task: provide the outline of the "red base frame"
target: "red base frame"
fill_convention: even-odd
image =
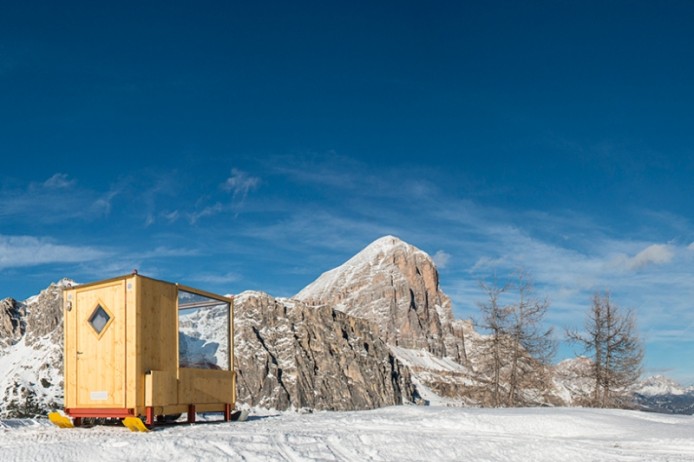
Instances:
[[[135,411],[131,408],[65,408],[64,410],[66,414],[72,417],[74,426],[78,427],[82,425],[82,418],[122,418],[135,416]]]
[[[135,417],[136,415],[134,408],[64,408],[65,413],[72,418],[75,425],[80,426],[83,418],[116,418]],[[145,408],[145,424],[152,427],[155,423],[154,408],[149,406]],[[195,423],[196,419],[196,410],[195,405],[188,405],[187,420],[188,423]],[[228,403],[224,405],[223,416],[224,422],[230,422],[232,406]]]
[[[74,418],[122,418],[135,416],[135,410],[131,408],[65,408],[65,413]]]

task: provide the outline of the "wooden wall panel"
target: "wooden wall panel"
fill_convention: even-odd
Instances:
[[[140,337],[140,311],[138,305],[138,295],[141,291],[139,281],[141,280],[137,276],[132,275],[125,278],[126,303],[126,328],[125,332],[126,350],[126,408],[136,408],[143,406],[144,400],[140,391],[144,386],[144,382],[139,372],[141,369],[141,361],[139,353]]]
[[[205,369],[189,369],[183,368],[179,370],[179,388],[178,397],[179,403],[203,404],[204,403],[234,403],[235,389],[234,371],[225,371]]]
[[[200,369],[178,369],[178,314],[177,309],[178,285],[133,274],[108,280],[74,287],[64,291],[64,348],[65,408],[108,407],[134,408],[138,414],[144,414],[146,406],[171,409],[190,404],[216,410],[219,404],[228,403],[234,405],[236,396],[233,366],[231,371]],[[100,335],[95,333],[87,320],[97,304],[103,304],[112,318],[111,323]],[[233,363],[233,301],[230,327],[231,351],[230,358]],[[186,290],[216,298],[214,294],[182,286]],[[78,348],[91,347],[90,355],[80,356]],[[106,391],[107,399],[89,400]],[[86,361],[78,365],[78,358],[90,357],[89,368]]]

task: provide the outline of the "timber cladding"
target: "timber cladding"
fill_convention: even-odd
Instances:
[[[205,412],[218,411],[227,412],[235,406],[236,395],[233,356],[233,299],[193,288],[150,278],[134,273],[129,275],[68,288],[64,291],[65,337],[64,365],[65,369],[65,411],[73,417],[97,417],[148,416],[148,424],[152,416],[176,414],[196,409]]]

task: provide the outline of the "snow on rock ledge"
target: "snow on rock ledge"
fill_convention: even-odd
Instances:
[[[375,241],[342,265],[321,275],[318,279],[298,293],[295,298],[313,306],[326,305],[356,317],[371,321],[377,326],[381,337],[390,345],[413,349],[425,349],[440,357],[448,356],[459,362],[464,360],[464,350],[461,336],[462,332],[454,332],[453,319],[450,300],[439,288],[439,276],[433,260],[425,253],[393,236],[385,236]]]

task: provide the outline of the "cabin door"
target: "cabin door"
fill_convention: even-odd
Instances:
[[[76,340],[76,399],[78,407],[93,408],[125,408],[125,395],[125,340],[126,310],[125,304],[126,296],[125,281],[122,280],[76,291],[76,324],[75,328]]]

